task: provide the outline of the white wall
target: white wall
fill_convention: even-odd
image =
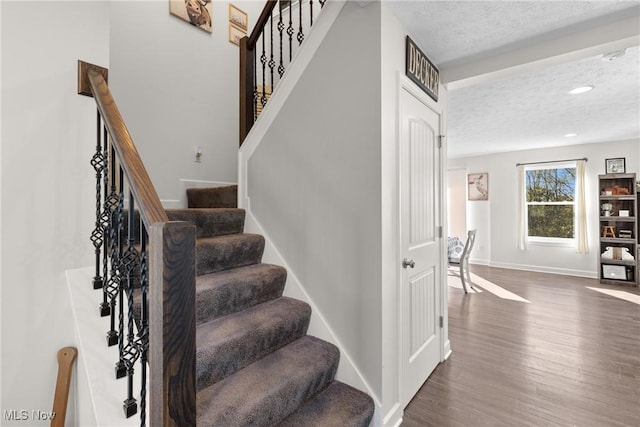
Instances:
[[[380,101],[378,90],[380,77],[379,26],[379,6],[361,8],[351,1],[345,7],[248,163],[248,185],[251,210],[302,284],[374,391],[379,394],[381,381],[380,338],[380,207]],[[340,73],[335,72],[339,63]]]
[[[467,220],[466,216],[467,190],[467,171],[464,169],[450,169],[448,172],[447,204],[448,214],[448,236],[455,236],[463,240],[467,234]]]
[[[237,182],[238,120],[238,76],[239,48],[228,41],[228,1],[214,0],[213,5],[213,33],[208,33],[169,14],[169,1],[111,1],[110,70],[110,86],[151,178],[162,200],[180,200],[184,188],[179,179],[232,182]],[[256,1],[233,1],[234,5],[248,13],[250,31],[265,3]],[[201,163],[194,162],[196,146],[204,148]]]
[[[627,172],[638,173],[640,157],[638,151],[639,139],[628,141],[615,141],[555,148],[522,151],[468,158],[449,160],[449,168],[465,167],[469,173],[482,172],[489,172],[489,200],[485,202],[467,202],[468,227],[478,226],[478,233],[472,260],[486,261],[493,266],[560,273],[592,277],[597,277],[597,266],[599,226],[597,219],[599,215],[597,181],[599,174],[605,173],[605,158],[626,157]],[[516,163],[569,159],[587,157],[587,202],[588,234],[590,253],[581,255],[573,247],[558,247],[529,244],[527,251],[518,250],[516,246],[516,190]]]
[[[93,257],[88,237],[93,226],[91,220],[95,207],[95,174],[88,163],[95,145],[95,108],[92,100],[76,94],[76,61],[80,59],[108,65],[109,6],[107,2],[3,2],[1,20],[2,59],[1,200],[2,207],[1,230],[2,261],[1,280],[2,355],[1,359],[2,393],[1,410],[51,410],[57,370],[56,354],[60,348],[72,344],[74,333],[64,273],[66,269],[90,265]],[[49,425],[46,421],[3,421],[3,425]],[[66,425],[73,425],[73,394]]]

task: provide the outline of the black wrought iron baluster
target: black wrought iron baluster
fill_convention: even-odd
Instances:
[[[285,69],[283,62],[283,31],[285,27],[282,17],[282,9],[279,15],[279,19],[277,27],[279,34],[279,54],[280,54],[278,70],[279,77],[281,78],[284,73]]]
[[[102,128],[102,140],[103,154],[105,161],[105,168],[103,176],[104,201],[101,216],[101,224],[103,232],[103,259],[102,263],[103,271],[102,270],[103,283],[102,287],[103,293],[103,300],[100,306],[100,313],[101,317],[109,316],[111,312],[108,300],[107,288],[108,278],[109,234],[110,234],[111,218],[112,211],[110,203],[110,195],[108,191],[109,185],[109,175],[110,163],[108,153],[109,146],[107,130],[103,123]]]
[[[102,173],[105,167],[105,159],[102,152],[101,141],[101,117],[99,111],[97,113],[97,134],[96,151],[91,159],[90,163],[96,172],[96,203],[95,208],[96,212],[95,227],[90,236],[90,239],[94,246],[95,250],[95,275],[93,279],[93,289],[101,289],[103,285],[103,277],[100,276],[101,272],[101,249],[103,242],[103,231],[100,220],[101,212],[101,189]]]
[[[266,95],[266,67],[267,59],[265,47],[265,40],[264,29],[263,27],[262,42],[262,54],[260,58],[262,65],[262,89],[261,104],[263,108],[266,104],[267,100]]]
[[[134,287],[136,278],[136,274],[139,266],[139,253],[135,247],[135,220],[134,201],[133,194],[129,191],[129,200],[127,236],[127,248],[123,256],[123,267],[126,277],[127,317],[127,342],[122,355],[126,370],[127,380],[127,397],[124,401],[123,407],[126,417],[129,418],[137,412],[137,402],[133,395],[133,385],[134,367],[139,355],[139,350],[135,340],[134,323]]]
[[[270,23],[270,58],[269,63],[271,82],[271,91],[269,92],[272,92],[275,85],[274,82],[274,70],[276,63],[274,59],[273,42],[273,11],[271,12]]]
[[[310,13],[310,27],[313,26],[313,0],[311,0],[309,1]]]
[[[124,237],[123,233],[124,225],[124,192],[123,188],[124,179],[122,167],[119,167],[119,203],[118,224],[119,228],[118,239],[118,252],[119,264],[118,262],[119,275],[117,295],[118,301],[118,337],[119,359],[116,365],[116,378],[123,378],[126,374],[126,367],[124,361],[124,289],[126,277],[126,273],[123,249],[124,243]]]
[[[257,73],[257,57],[255,54],[255,45],[254,47],[254,54],[252,55],[254,60],[254,64],[253,93],[253,100],[254,122],[256,118],[257,120],[258,112],[257,105],[259,97],[257,87],[258,80]]]
[[[138,335],[138,344],[141,361],[141,384],[140,407],[141,427],[144,427],[146,423],[146,397],[147,391],[146,387],[147,375],[148,344],[149,330],[148,307],[148,267],[147,244],[148,234],[141,219],[140,224],[141,233],[140,242],[140,263],[141,267],[140,272],[140,292],[141,296],[140,309],[140,323]]]
[[[115,320],[116,314],[115,309],[120,283],[119,257],[118,248],[119,236],[121,232],[121,222],[119,221],[123,207],[122,194],[118,194],[116,187],[116,175],[117,165],[114,148],[111,146],[110,153],[111,161],[109,170],[110,178],[110,192],[109,196],[110,218],[109,234],[110,256],[110,272],[108,280],[106,281],[105,292],[107,292],[110,309],[110,329],[107,333],[107,343],[109,347],[118,344],[118,333],[115,329]]]
[[[302,0],[300,0],[298,4],[299,8],[299,30],[297,34],[297,40],[299,43],[299,45],[303,42],[304,38],[303,27],[303,23],[302,18],[303,20],[302,4]]]
[[[295,31],[293,26],[292,15],[292,5],[293,4],[289,3],[289,24],[287,29],[287,33],[289,37],[289,61],[293,60],[292,59],[292,41],[293,35]]]

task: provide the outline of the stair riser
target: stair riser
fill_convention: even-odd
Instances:
[[[231,269],[234,268],[260,263],[264,249],[264,237],[255,235],[241,235],[246,237],[241,240],[208,242],[198,241],[197,248],[196,273],[198,276]]]
[[[206,324],[207,330],[199,329],[197,336],[196,370],[197,390],[210,386],[246,366],[305,335],[309,325],[311,310],[307,304],[285,298],[285,299],[263,304],[247,311],[252,313],[252,318],[250,323],[243,325],[242,333],[238,333],[233,323],[240,323],[239,315],[231,316]],[[262,311],[262,306],[271,306],[269,310]],[[233,321],[230,327],[226,327],[225,322]],[[284,300],[289,304],[279,304]]]
[[[279,351],[265,357],[252,365],[198,393],[198,418],[197,423],[198,427],[231,426],[274,426],[295,411],[298,406],[325,388],[333,381],[339,363],[339,353],[335,346],[319,345],[308,345],[319,340],[306,336],[281,349],[286,351],[285,355]]]
[[[189,208],[232,208],[237,207],[237,185],[230,185],[232,186],[227,186],[211,188],[193,188],[187,189],[187,200]]]
[[[171,221],[185,221],[193,223],[196,227],[196,237],[201,238],[219,236],[241,233],[243,232],[245,217],[245,211],[241,209],[175,209],[173,210],[167,210],[167,215]]]
[[[208,276],[199,276],[197,282],[197,290],[196,323],[201,324],[234,313],[265,302],[277,299],[282,295],[286,280],[286,270],[280,267],[263,264],[227,272],[223,272]]]

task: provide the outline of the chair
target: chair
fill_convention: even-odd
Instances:
[[[466,271],[466,277],[471,288],[474,289],[470,276],[469,267],[469,257],[474,245],[476,234],[476,229],[468,231],[467,239],[463,247],[459,239],[455,238],[449,238],[449,246],[448,265],[450,266],[459,267],[459,274],[463,287],[465,293],[468,293],[465,278],[465,269]],[[459,246],[456,251],[456,246],[452,247],[452,243]]]

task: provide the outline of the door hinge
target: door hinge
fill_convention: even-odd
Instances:
[[[443,328],[444,324],[444,321],[443,316],[440,316],[439,318],[439,322],[440,328]]]
[[[443,236],[443,226],[437,226],[437,233],[439,238],[442,238]]]
[[[442,148],[444,137],[445,139],[445,135],[439,135],[438,138],[438,148]]]

